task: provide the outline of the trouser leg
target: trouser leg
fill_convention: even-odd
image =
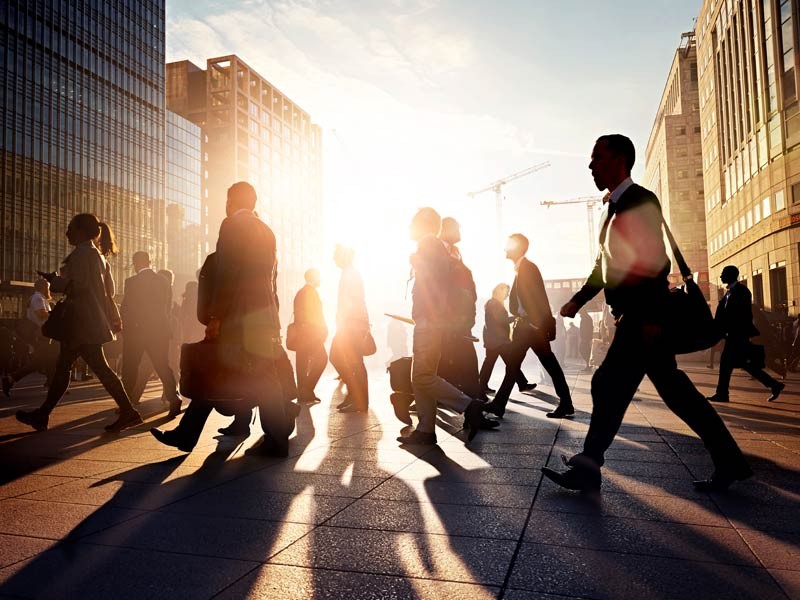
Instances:
[[[500,354],[498,349],[492,349],[486,348],[486,355],[479,373],[479,380],[482,391],[487,388],[496,362]]]
[[[178,396],[177,385],[174,373],[170,364],[169,359],[170,339],[152,340],[147,346],[146,350],[154,369],[162,384],[163,391],[167,399],[172,399]]]
[[[105,358],[101,345],[86,345],[80,347],[79,351],[81,355],[105,388],[119,406],[121,413],[134,411],[129,398],[121,381],[114,371],[110,368]]]
[[[554,389],[562,404],[568,405],[572,405],[570,390],[561,366],[550,347],[550,343],[543,339],[538,339],[532,344],[532,348],[536,354],[545,370],[553,381]]]
[[[263,376],[259,379],[258,390],[254,390],[254,399],[258,405],[261,424],[265,439],[280,445],[288,443],[288,438],[290,434],[286,412],[286,404],[283,391],[277,369],[274,361],[270,361],[269,365],[265,367]]]
[[[320,344],[319,347],[312,351],[309,358],[307,372],[306,385],[309,392],[313,396],[317,385],[328,363],[328,356],[323,344]]]
[[[746,364],[743,368],[744,370],[767,388],[772,389],[779,386],[779,382],[772,377],[761,368],[755,368]]]
[[[183,442],[192,447],[196,445],[201,435],[206,422],[212,410],[212,405],[208,400],[201,398],[196,398],[191,400],[174,432]]]
[[[123,384],[129,396],[134,401],[138,401],[142,391],[138,385],[140,365],[144,352],[144,346],[132,333],[127,335],[123,338],[122,367],[122,378]]]
[[[729,395],[729,387],[730,381],[734,367],[735,357],[735,352],[727,340],[720,357],[718,381],[716,391],[716,395],[726,399]]]
[[[61,344],[59,353],[50,386],[48,389],[46,398],[39,410],[45,414],[49,415],[57,404],[61,399],[69,386],[72,366],[79,353],[77,348],[68,348],[65,344]]]

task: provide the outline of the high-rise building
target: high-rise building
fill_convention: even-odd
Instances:
[[[696,49],[694,32],[683,34],[672,62],[647,146],[645,158],[645,186],[652,190],[661,201],[664,217],[677,241],[688,264],[695,274],[695,279],[709,296],[708,256],[705,220],[705,211]],[[679,281],[678,265],[673,261],[674,280]]]
[[[174,272],[176,295],[181,293],[187,281],[195,280],[197,271],[201,265],[204,257],[204,239],[201,216],[202,208],[202,133],[199,126],[167,109],[166,115],[165,184],[166,222],[166,267]]]
[[[92,212],[109,223],[116,234],[123,254],[112,262],[116,278],[121,280],[134,250],[147,249],[159,263],[163,259],[166,215],[163,199],[164,173],[164,147],[165,11],[164,0],[100,0],[36,2],[10,0],[0,3],[0,119],[4,126],[0,141],[0,232],[0,278],[6,299],[14,294],[14,282],[32,282],[38,270],[55,270],[69,250],[64,234],[68,222],[75,213]]]
[[[797,299],[800,295],[800,265],[798,259],[800,238],[800,109],[798,102],[798,2],[789,0],[704,0],[696,25],[701,127],[711,282],[718,283],[721,270],[726,265],[736,265],[753,294],[754,302],[776,312],[794,315],[798,313]]]
[[[213,249],[220,224],[225,215],[226,191],[235,181],[246,180],[256,188],[259,200],[257,211],[274,230],[278,243],[279,275],[278,284],[284,320],[290,314],[292,296],[302,284],[304,271],[320,260],[323,219],[321,157],[321,129],[313,123],[309,114],[235,55],[207,59],[205,70],[186,60],[167,64],[167,105],[169,109],[199,125],[205,136],[203,151],[205,165],[203,227],[209,249]]]

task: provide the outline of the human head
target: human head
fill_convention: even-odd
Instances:
[[[226,213],[229,217],[239,210],[244,209],[254,211],[257,200],[257,195],[253,186],[246,181],[240,181],[232,185],[227,191]]]
[[[414,241],[418,241],[428,235],[438,236],[441,230],[442,224],[442,220],[438,212],[430,207],[422,207],[412,218],[410,226],[410,238]]]
[[[105,256],[118,254],[118,249],[112,232],[107,224],[100,221],[95,215],[88,213],[82,213],[74,216],[68,226],[66,234],[70,244],[76,246],[81,243],[89,240],[94,241],[100,251]]]
[[[337,243],[334,253],[334,261],[337,266],[338,267],[343,269],[353,264],[354,259],[354,250],[351,248],[338,244]]]
[[[441,240],[449,244],[456,244],[461,241],[460,229],[460,225],[453,217],[446,217],[441,220],[441,231],[439,235]]]
[[[635,147],[629,138],[620,134],[608,134],[598,138],[593,149],[589,167],[598,190],[613,190],[630,175],[635,162]]]
[[[319,287],[321,282],[319,270],[314,268],[307,270],[304,275],[304,278],[307,284],[308,284],[315,288]]]
[[[198,294],[198,282],[193,280],[187,282],[183,294],[183,298],[192,298],[196,299]]]
[[[505,249],[507,258],[515,262],[525,255],[527,253],[529,246],[529,241],[527,237],[520,233],[515,233],[509,236]]]
[[[40,278],[35,281],[34,285],[34,289],[40,293],[46,298],[50,298],[50,285],[48,281],[44,278]]]
[[[137,273],[143,269],[150,267],[151,261],[149,255],[146,251],[136,251],[132,257],[132,262],[134,269]]]
[[[508,297],[510,289],[509,285],[505,283],[500,283],[494,287],[492,293],[492,297],[500,301],[500,302],[504,302]]]
[[[720,278],[724,284],[729,285],[737,281],[739,276],[739,272],[738,268],[732,265],[727,265],[729,266],[724,267],[721,273]]]
[[[157,272],[158,275],[165,278],[169,283],[171,287],[174,283],[174,274],[172,270],[166,269],[162,269]]]

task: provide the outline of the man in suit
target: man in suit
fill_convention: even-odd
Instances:
[[[251,383],[250,390],[241,403],[246,406],[258,405],[264,437],[259,444],[247,450],[247,454],[276,457],[288,456],[288,439],[294,425],[287,416],[287,403],[278,370],[279,361],[284,355],[281,345],[276,284],[277,278],[277,253],[274,233],[254,212],[257,199],[255,189],[247,182],[237,182],[228,189],[226,210],[227,218],[221,223],[207,309],[209,319],[206,330],[206,339],[218,342],[220,363],[238,372]],[[151,433],[164,444],[189,452],[195,446],[213,406],[210,401],[193,398],[177,429],[166,432],[152,428]]]
[[[493,400],[486,407],[486,411],[502,417],[504,413],[511,391],[517,379],[523,361],[529,349],[533,350],[544,368],[552,380],[559,402],[558,408],[546,415],[551,418],[560,418],[574,414],[570,390],[562,369],[549,343],[555,338],[555,320],[552,315],[543,280],[538,267],[525,257],[529,247],[529,241],[524,235],[517,233],[510,236],[506,248],[506,257],[514,263],[516,274],[511,290],[509,304],[510,312],[516,319],[512,337],[513,348],[504,379]]]
[[[318,291],[320,284],[320,275],[318,269],[310,269],[304,274],[306,284],[299,290],[294,299],[294,323],[301,327],[302,335],[301,345],[296,352],[296,373],[298,392],[298,401],[305,404],[319,403],[320,399],[315,396],[315,388],[328,362],[328,357],[324,344],[328,332],[323,312],[322,304]]]
[[[667,334],[665,317],[668,310],[670,265],[663,238],[661,207],[655,194],[632,182],[630,174],[635,161],[635,149],[629,138],[618,134],[600,136],[594,147],[589,167],[598,190],[609,190],[606,216],[600,235],[600,253],[594,269],[583,287],[561,310],[562,316],[573,318],[584,305],[602,290],[616,320],[616,332],[605,359],[593,376],[591,387],[593,406],[590,424],[582,452],[565,461],[570,468],[564,473],[543,466],[543,474],[564,488],[578,490],[599,490],[601,483],[600,469],[604,462],[604,455],[616,436],[627,408],[644,376],[648,376],[666,405],[700,437],[711,455],[716,469],[710,479],[695,482],[695,488],[705,491],[724,491],[735,481],[750,477],[752,472],[737,444],[712,406],[678,367]]]
[[[733,368],[741,368],[772,391],[769,402],[776,400],[784,388],[784,384],[774,379],[764,371],[763,366],[758,359],[753,362],[747,362],[753,355],[750,338],[760,335],[753,323],[752,296],[748,288],[738,281],[739,271],[735,266],[729,265],[722,270],[721,280],[727,287],[727,291],[719,303],[715,315],[715,323],[719,333],[725,341],[720,360],[719,376],[716,391],[708,400],[715,402],[729,402],[729,386]]]
[[[465,393],[443,379],[437,373],[442,353],[442,346],[445,333],[452,326],[448,300],[449,288],[451,284],[451,260],[443,243],[437,238],[441,229],[441,216],[432,208],[426,207],[419,210],[413,218],[410,229],[411,238],[417,243],[417,251],[410,259],[414,275],[414,284],[412,290],[412,317],[414,321],[413,344],[412,384],[419,420],[417,428],[408,434],[399,436],[397,440],[403,444],[426,445],[435,445],[437,441],[435,431],[437,406],[442,406],[464,415],[469,440],[473,439],[479,429],[492,429],[499,424],[483,417],[483,403]],[[396,412],[398,407],[393,398]]]
[[[169,417],[176,417],[181,411],[181,400],[178,394],[174,372],[169,364],[169,348],[172,331],[170,324],[171,298],[171,287],[168,281],[152,269],[149,254],[144,251],[138,251],[133,254],[133,267],[136,274],[124,282],[124,297],[120,310],[123,326],[122,377],[123,385],[134,403],[138,402],[140,391],[137,386],[140,364],[144,354],[147,354],[162,384],[165,398],[169,401]]]

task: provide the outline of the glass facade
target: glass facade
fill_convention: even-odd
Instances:
[[[201,186],[202,164],[201,153],[202,135],[200,127],[167,109],[166,115],[165,182],[166,220],[166,266],[175,273],[175,289],[181,291],[186,281],[195,280],[197,270],[201,265],[204,254],[203,235],[201,215],[202,205]]]
[[[0,120],[4,125],[0,143],[0,227],[3,236],[0,257],[0,281],[33,281],[36,269],[54,270],[69,250],[64,234],[69,219],[78,212],[93,212],[111,225],[123,253],[111,263],[120,282],[134,250],[147,249],[159,264],[165,256],[164,152],[165,0],[6,0],[0,3]]]

